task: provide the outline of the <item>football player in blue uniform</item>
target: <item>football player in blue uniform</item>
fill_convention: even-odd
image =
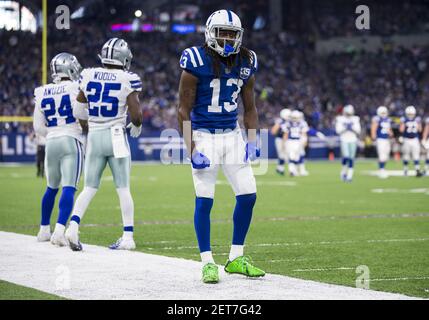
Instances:
[[[420,171],[420,148],[419,135],[422,130],[421,119],[416,116],[416,110],[414,106],[408,106],[405,110],[405,116],[401,118],[401,122],[399,130],[402,135],[403,147],[402,147],[404,171],[404,176],[408,176],[408,164],[411,156],[414,162],[414,166],[416,171],[416,176],[419,177],[423,174]]]
[[[379,165],[379,177],[384,179],[388,177],[388,176],[385,170],[385,164],[389,159],[391,150],[390,139],[393,135],[391,127],[391,120],[388,115],[388,109],[384,106],[379,106],[377,109],[377,115],[373,117],[371,127],[371,137],[373,141],[376,141],[376,146],[378,155]]]
[[[179,88],[178,122],[192,162],[192,173],[196,196],[194,218],[194,224],[203,266],[202,279],[204,283],[215,283],[219,281],[218,268],[213,259],[210,243],[210,214],[213,203],[217,176],[220,166],[229,181],[236,196],[236,204],[233,215],[233,233],[231,250],[224,269],[228,273],[237,273],[252,277],[264,276],[265,272],[254,266],[250,257],[243,253],[245,238],[249,229],[256,198],[256,184],[250,162],[260,156],[260,151],[257,145],[256,130],[258,126],[258,117],[254,96],[255,75],[258,65],[257,57],[254,52],[241,46],[243,31],[239,17],[231,10],[219,10],[210,15],[206,23],[205,42],[204,46],[187,48],[183,51],[180,61],[182,71]],[[238,112],[238,98],[240,94],[244,108],[244,125],[248,132],[246,143],[237,122]]]

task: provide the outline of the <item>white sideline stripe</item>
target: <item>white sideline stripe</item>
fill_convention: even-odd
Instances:
[[[296,269],[291,271],[296,272],[306,272],[323,271],[328,271],[345,270],[354,270],[357,268],[355,267],[335,267],[333,268],[322,268],[304,269]]]
[[[420,277],[412,277],[394,278],[387,278],[373,279],[368,280],[370,281],[374,281],[378,282],[385,281],[401,281],[418,280],[429,280],[429,276],[424,276]]]
[[[0,279],[17,284],[72,299],[162,299],[166,300],[183,299],[215,299],[224,300],[253,299],[257,300],[266,299],[378,299],[418,299],[403,295],[321,283],[272,274],[268,274],[262,279],[247,279],[238,275],[228,275],[220,268],[220,282],[216,285],[206,285],[201,282],[201,262],[128,251],[112,251],[103,247],[91,245],[84,245],[84,252],[73,252],[68,248],[57,248],[47,242],[38,243],[35,237],[13,233],[0,232]],[[57,285],[66,284],[64,269],[69,270],[70,287],[58,289]]]
[[[261,243],[249,244],[249,246],[254,247],[284,247],[295,246],[318,245],[329,245],[344,244],[367,243],[378,243],[401,242],[411,242],[428,241],[429,238],[417,238],[415,239],[381,239],[359,240],[330,241],[310,242],[281,243]],[[160,249],[165,250],[172,250],[195,249],[199,246],[179,246],[175,247],[171,246],[170,247],[152,248],[146,248],[152,250]],[[229,247],[229,245],[213,245],[211,246],[219,248],[224,247]]]

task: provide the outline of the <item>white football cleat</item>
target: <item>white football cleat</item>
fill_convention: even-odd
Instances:
[[[55,232],[53,233],[50,240],[53,245],[60,246],[60,247],[67,246],[69,245],[67,240],[64,234],[65,233]]]
[[[69,226],[66,231],[65,233],[65,237],[68,242],[71,249],[71,250],[76,251],[82,251],[83,248],[82,245],[79,240],[79,233],[78,229],[73,227]]]
[[[307,170],[303,169],[304,170],[300,170],[299,173],[301,176],[309,176],[309,172]]]
[[[116,250],[134,250],[136,247],[134,240],[132,238],[130,239],[125,239],[121,237],[113,244],[109,246],[109,249]]]
[[[50,241],[51,237],[50,226],[41,226],[37,235],[37,241],[40,242],[45,242]]]

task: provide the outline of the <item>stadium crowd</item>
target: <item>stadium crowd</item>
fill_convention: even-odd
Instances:
[[[416,106],[420,114],[427,113],[429,105],[429,78],[427,74],[429,55],[429,47],[395,48],[387,44],[377,53],[355,51],[322,57],[315,54],[313,42],[308,37],[295,35],[285,32],[269,35],[265,32],[245,32],[244,45],[258,53],[259,68],[256,91],[261,127],[270,127],[281,109],[285,107],[298,108],[304,112],[309,123],[317,129],[332,128],[332,121],[344,104],[352,103],[366,124],[374,113],[377,106],[383,104],[389,107],[392,115],[401,116],[405,106],[412,104]],[[142,77],[143,87],[141,102],[144,113],[144,127],[149,130],[176,127],[177,92],[180,73],[179,60],[182,50],[190,46],[203,44],[204,34],[181,35],[170,33],[114,33],[99,26],[75,24],[68,30],[49,29],[49,59],[62,50],[76,55],[84,68],[99,65],[97,56],[103,43],[110,37],[123,37],[128,41],[134,55],[131,69]],[[0,89],[1,115],[30,116],[33,110],[33,90],[41,82],[41,55],[40,34],[10,32],[0,31],[0,40],[7,45],[0,47],[0,71],[2,75]],[[7,125],[2,130],[31,131],[31,125]]]

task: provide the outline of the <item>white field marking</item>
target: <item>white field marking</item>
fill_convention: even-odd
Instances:
[[[200,299],[239,300],[262,299],[278,300],[301,299],[337,299],[341,300],[358,299],[372,300],[391,299],[419,299],[403,295],[321,283],[284,276],[269,274],[259,279],[248,279],[239,275],[228,275],[220,268],[220,282],[216,285],[206,285],[201,282],[201,262],[137,252],[121,251],[113,251],[103,247],[84,244],[84,252],[73,252],[68,248],[55,247],[48,242],[38,243],[36,237],[14,233],[0,232],[0,279],[6,281],[72,299],[161,299],[165,300]],[[70,287],[59,290],[56,285],[60,276],[55,272],[60,265],[70,271],[69,278]]]
[[[297,216],[275,217],[256,217],[252,220],[261,222],[284,221],[288,221],[329,220],[366,219],[372,219],[387,218],[391,219],[395,218],[406,218],[429,217],[429,213],[406,213],[402,214],[379,214],[361,215],[339,216]],[[133,225],[184,225],[193,224],[194,220],[165,220],[161,221],[155,220],[150,220],[148,221],[136,220]],[[122,227],[122,223],[82,223],[81,226],[86,227]],[[40,225],[0,225],[0,229],[12,228],[17,229],[23,229],[38,228]],[[233,219],[212,219],[210,223],[214,224],[231,223]],[[99,207],[100,210],[112,210],[112,207]],[[118,210],[121,207],[117,206]],[[135,207],[138,208],[145,208],[143,207]],[[276,213],[279,215],[283,213]]]
[[[390,176],[397,177],[405,177],[403,178],[410,177],[415,177],[416,175],[416,171],[414,170],[409,170],[407,176],[404,176],[404,174],[403,170],[385,170],[385,171],[390,178]],[[379,176],[379,171],[377,170],[373,170],[369,171],[362,171],[360,172],[364,175],[376,176]]]
[[[428,241],[429,238],[417,238],[413,239],[384,239],[362,240],[355,240],[333,241],[307,242],[282,243],[262,243],[248,244],[249,247],[287,247],[294,246],[331,245],[351,244],[362,243],[379,243],[402,242],[415,242]],[[178,250],[195,249],[199,246],[168,246],[170,247],[152,248],[149,249],[156,250]],[[229,247],[229,245],[213,245],[211,246],[219,248],[225,247]]]
[[[429,188],[417,188],[407,189],[387,188],[375,188],[377,189],[372,189],[371,192],[376,193],[394,193],[413,194],[422,194],[429,195]]]
[[[293,181],[260,181],[256,180],[256,185],[265,186],[286,186],[293,187],[297,185],[297,182]],[[230,185],[230,183],[228,181],[224,180],[217,180],[216,183],[216,185]]]
[[[357,268],[355,267],[326,267],[328,268],[324,268],[302,269],[296,269],[291,271],[296,272],[306,272],[323,271],[329,271],[346,270],[354,270]]]
[[[393,278],[389,278],[371,279],[368,280],[372,281],[380,282],[385,281],[402,281],[419,280],[429,280],[429,276],[422,276],[420,277],[411,277]]]

